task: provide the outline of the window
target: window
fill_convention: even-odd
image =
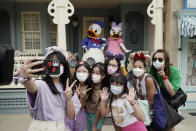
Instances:
[[[57,25],[53,23],[52,19],[54,18],[51,18],[50,21],[50,46],[57,46]]]
[[[24,52],[28,52],[30,51],[37,52],[41,52],[41,33],[40,16],[40,12],[22,12],[22,34],[23,50]]]

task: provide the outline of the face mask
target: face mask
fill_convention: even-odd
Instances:
[[[48,75],[53,78],[57,78],[61,76],[64,72],[64,68],[61,64],[60,67],[60,73],[57,75]]]
[[[117,71],[117,67],[109,66],[108,65],[107,71],[109,75],[113,75],[112,74]]]
[[[92,77],[93,83],[97,83],[101,81],[101,76],[100,75],[92,74]]]
[[[157,70],[161,69],[161,68],[164,63],[164,61],[160,62],[157,60],[154,62],[153,61],[153,65]]]
[[[86,73],[76,73],[76,75],[77,79],[81,82],[85,82],[87,80],[88,76],[88,74]]]
[[[140,77],[143,73],[144,75],[144,70],[139,68],[133,68],[133,73],[136,77]]]
[[[110,90],[114,95],[118,95],[122,93],[122,89],[121,86],[110,85],[112,86],[110,86]]]

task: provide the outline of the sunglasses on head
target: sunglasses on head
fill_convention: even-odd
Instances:
[[[152,61],[154,62],[158,60],[159,62],[163,62],[163,59],[161,58],[153,58]]]

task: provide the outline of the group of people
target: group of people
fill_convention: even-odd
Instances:
[[[156,89],[154,80],[159,84],[161,92],[166,100],[175,95],[180,86],[180,75],[178,70],[174,66],[170,65],[169,55],[165,50],[161,49],[157,50],[152,56],[152,65],[148,68],[146,65],[146,59],[143,53],[139,54],[135,53],[133,65],[133,69],[126,75],[122,70],[120,61],[115,57],[108,57],[104,63],[99,62],[92,65],[90,65],[85,61],[81,61],[77,63],[76,67],[69,67],[70,58],[60,49],[51,47],[50,51],[47,52],[45,59],[56,60],[60,61],[60,73],[57,75],[45,75],[43,79],[37,80],[32,79],[33,77],[37,77],[36,72],[39,72],[43,70],[42,68],[38,69],[32,69],[32,67],[41,64],[41,61],[33,62],[32,60],[27,60],[21,69],[18,77],[23,78],[22,83],[27,90],[27,101],[30,114],[32,118],[32,122],[29,127],[28,131],[101,131],[105,116],[111,113],[113,125],[116,131],[154,131],[149,125],[145,125],[146,118],[141,106],[138,102],[138,100],[146,100],[148,103],[149,109],[152,113],[153,108],[154,96]],[[171,131],[175,131],[174,127],[166,130]]]

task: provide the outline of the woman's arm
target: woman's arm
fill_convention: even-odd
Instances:
[[[166,89],[171,96],[174,96],[175,94],[175,92],[172,85],[168,79],[165,79],[164,81],[163,79]]]
[[[85,97],[81,97],[79,98],[81,103],[81,109],[85,107],[87,98],[87,96],[83,96]]]
[[[106,87],[101,90],[103,91],[100,91],[101,96],[100,109],[99,108],[102,117],[105,117],[110,111],[109,105],[108,107],[107,104],[106,104],[109,98],[109,95],[108,90]]]
[[[135,92],[134,88],[129,88],[129,91],[126,97],[126,98],[132,106],[134,110],[134,112],[132,114],[140,121],[145,122],[145,117],[144,113],[138,103],[136,102],[135,97],[136,92]]]
[[[134,110],[134,112],[132,113],[139,121],[144,122],[146,121],[144,112],[142,110],[138,103],[135,101],[129,104],[133,105],[132,106]]]
[[[73,103],[72,98],[71,98],[67,100],[67,107],[66,105],[67,109],[67,114],[70,119],[74,119],[75,115],[75,109]]]
[[[109,105],[108,107],[106,103],[108,102],[104,101],[101,101],[100,104],[100,113],[102,117],[104,117],[111,112],[110,107],[109,109]]]
[[[69,84],[69,79],[67,79],[66,84],[66,89],[63,94],[64,94],[64,96],[66,100],[66,106],[67,112],[66,112],[68,117],[71,119],[73,119],[75,116],[75,110],[74,105],[72,100],[72,96],[73,92],[72,89],[76,82],[75,80],[71,85],[70,87]]]
[[[147,77],[145,81],[146,81],[146,86],[147,96],[148,102],[150,109],[151,111],[152,109],[152,107],[154,99],[155,87],[155,85],[153,79],[151,77]]]
[[[101,116],[99,109],[96,113],[96,116],[93,124],[92,131],[97,131],[97,125],[99,120]]]

